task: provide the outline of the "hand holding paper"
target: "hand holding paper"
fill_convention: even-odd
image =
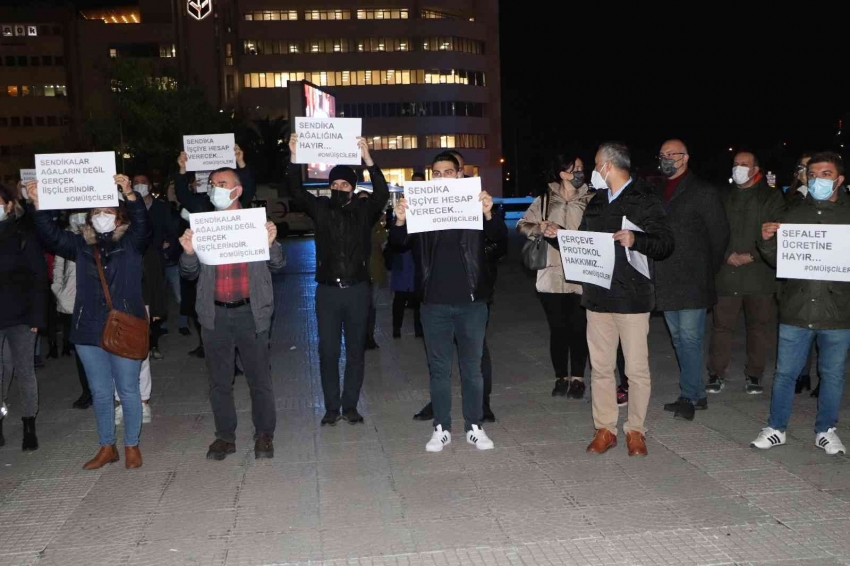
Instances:
[[[647,278],[651,278],[646,255],[630,249],[634,244],[635,237],[633,232],[643,232],[643,230],[623,216],[622,225],[623,230],[617,233],[626,232],[630,233],[630,241],[625,250],[627,261],[635,269]]]
[[[194,250],[192,240],[194,234],[191,229],[187,229],[179,239],[179,241],[185,252],[189,255],[194,255]]]

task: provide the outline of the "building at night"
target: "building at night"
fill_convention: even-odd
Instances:
[[[289,117],[289,81],[307,81],[336,96],[337,116],[363,118],[363,131],[375,153],[375,158],[392,182],[402,183],[416,170],[426,170],[435,152],[454,147],[465,155],[468,174],[481,175],[486,189],[499,196],[502,186],[498,0],[338,0],[331,2],[312,0],[142,0],[125,6],[54,15],[48,28],[60,26],[63,33],[52,41],[69,49],[70,57],[63,50],[49,55],[64,57],[64,66],[55,67],[56,75],[42,77],[4,76],[22,69],[1,67],[0,75],[9,87],[26,83],[67,85],[67,98],[52,97],[47,103],[59,104],[52,114],[71,125],[57,126],[56,135],[83,135],[85,119],[109,111],[110,67],[116,58],[141,58],[149,63],[153,80],[168,88],[167,68],[176,69],[176,79],[201,86],[211,104],[225,112],[237,109],[249,118]],[[39,25],[33,11],[7,16],[0,10],[0,23]],[[29,38],[23,37],[14,48],[23,55]],[[48,50],[48,37],[39,36],[39,49]],[[2,145],[11,128],[0,126]]]

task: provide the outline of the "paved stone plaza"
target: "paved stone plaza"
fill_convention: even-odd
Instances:
[[[550,397],[553,380],[548,355],[548,331],[530,279],[512,256],[502,267],[488,337],[495,367],[492,406],[499,422],[485,427],[497,446],[493,452],[478,452],[458,434],[453,444],[440,454],[425,454],[430,427],[410,418],[428,399],[427,369],[422,344],[412,333],[412,313],[401,341],[390,338],[390,291],[382,292],[379,308],[379,351],[367,352],[367,376],[360,407],[367,424],[319,428],[323,408],[318,366],[311,239],[289,239],[287,275],[278,278],[272,362],[278,412],[274,460],[254,461],[249,398],[244,379],[236,380],[240,423],[236,454],[219,463],[203,458],[214,431],[204,362],[185,355],[198,341],[173,332],[162,339],[163,361],[153,363],[153,423],[144,426],[141,445],[145,467],[129,472],[120,463],[92,473],[80,469],[98,448],[93,413],[69,408],[80,392],[72,359],[51,360],[39,373],[41,400],[38,428],[41,449],[22,454],[19,403],[13,383],[5,432],[8,445],[0,450],[0,566],[59,565],[210,565],[249,566],[320,561],[367,566],[792,564],[823,565],[850,564],[850,459],[828,456],[814,446],[815,399],[798,396],[787,446],[761,453],[747,447],[766,421],[769,396],[747,396],[743,389],[743,329],[738,333],[733,369],[725,391],[691,422],[678,422],[660,408],[678,395],[676,362],[661,318],[653,318],[650,346],[654,388],[649,417],[648,459],[629,459],[622,434],[619,447],[600,457],[584,453],[593,431],[589,402]],[[850,442],[846,423],[838,431]],[[456,401],[455,423],[463,423]]]

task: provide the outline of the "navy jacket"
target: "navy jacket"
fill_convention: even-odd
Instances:
[[[98,244],[114,308],[140,318],[147,318],[145,306],[142,295],[142,278],[143,256],[151,240],[151,230],[146,207],[138,193],[135,201],[125,201],[131,224],[118,227],[113,233],[97,234],[90,225],[83,226],[79,235],[63,230],[52,220],[50,211],[37,211],[34,216],[36,230],[44,245],[57,255],[76,262],[76,295],[69,341],[75,344],[99,346],[108,311],[91,246]]]

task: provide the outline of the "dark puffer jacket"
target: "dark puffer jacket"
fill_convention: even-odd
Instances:
[[[793,326],[822,330],[850,328],[850,283],[833,281],[789,279],[782,282],[779,294],[780,323]],[[819,201],[809,198],[786,210],[780,217],[780,224],[803,224],[850,225],[850,198],[843,191],[839,191],[838,202]],[[770,265],[775,266],[777,254],[777,237],[765,241],[761,240],[758,246],[764,258]]]
[[[584,213],[579,230],[614,233],[621,230],[623,216],[644,231],[635,233],[635,242],[632,249],[647,256],[650,266],[650,274],[654,272],[654,261],[662,260],[670,256],[674,249],[674,240],[666,219],[662,203],[652,187],[640,178],[626,186],[615,200],[608,202],[608,191],[598,191],[590,201]],[[583,284],[582,304],[586,309],[596,312],[630,314],[651,312],[655,305],[655,284],[636,270],[627,261],[624,247],[615,243],[615,265],[610,289],[587,283]]]
[[[671,256],[656,266],[656,308],[661,311],[675,311],[689,309],[711,308],[716,302],[715,278],[725,258],[729,239],[729,226],[719,192],[714,186],[688,172],[681,181],[669,202],[664,205],[667,218],[675,240],[675,249]],[[663,198],[663,188],[658,188],[658,195]]]
[[[70,338],[71,343],[99,346],[108,310],[91,246],[97,245],[100,250],[104,271],[114,308],[140,318],[147,318],[142,292],[142,277],[143,257],[151,238],[148,214],[143,201],[137,194],[135,201],[125,201],[131,224],[119,226],[113,233],[97,234],[90,225],[82,226],[80,234],[74,234],[62,229],[52,220],[50,211],[40,211],[34,213],[36,231],[47,248],[63,258],[76,262],[76,296]]]

